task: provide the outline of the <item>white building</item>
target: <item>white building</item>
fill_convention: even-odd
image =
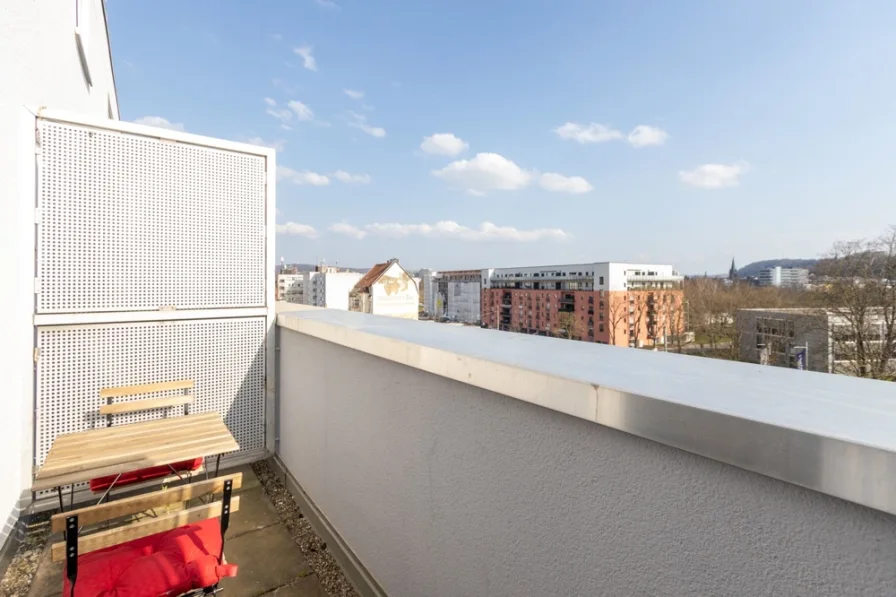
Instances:
[[[304,304],[325,308],[345,310],[349,310],[349,294],[354,287],[362,277],[362,274],[353,272],[339,272],[334,268],[322,268],[323,271],[305,272],[306,280],[305,285]]]
[[[416,282],[400,265],[397,259],[392,259],[384,263],[377,264],[358,281],[350,295],[350,310],[373,314],[409,319],[419,319],[419,293]]]
[[[277,275],[277,300],[302,304],[304,301],[305,277],[305,273],[285,274],[282,273]]]
[[[95,118],[119,120],[119,112],[103,3],[99,0],[81,0],[77,2],[35,2],[31,0],[3,0],[0,15],[0,180],[3,190],[0,194],[0,237],[4,242],[0,254],[0,277],[7,288],[0,296],[0,309],[4,313],[3,344],[0,360],[0,377],[4,385],[4,416],[7,428],[0,438],[0,453],[21,456],[4,460],[3,482],[0,486],[0,546],[13,523],[5,517],[13,506],[29,501],[32,469],[31,438],[33,411],[32,377],[34,373],[32,320],[35,298],[34,230],[35,216],[34,180],[35,136],[35,112],[44,107]]]
[[[436,300],[438,290],[437,286],[439,272],[428,269],[424,269],[420,271],[421,282],[417,290],[423,294],[423,313],[431,317],[437,317],[441,314],[437,311]]]
[[[778,266],[763,269],[759,272],[758,279],[759,286],[769,286],[789,288],[803,288],[807,286],[809,282],[809,270],[804,268],[794,268]]]
[[[831,373],[856,375],[858,351],[863,354],[866,362],[878,361],[882,364],[888,361],[890,373],[896,377],[896,359],[887,360],[884,356],[893,353],[893,345],[887,346],[886,321],[883,312],[868,312],[862,329],[863,342],[857,343],[855,325],[845,314],[825,309],[791,308],[787,309],[742,309],[737,311],[736,320],[740,355],[743,360],[759,363]]]
[[[614,262],[593,263],[505,268],[482,270],[481,277],[482,288],[519,288],[549,290],[592,290],[619,291],[654,288],[677,287],[684,279],[671,265],[657,264],[638,264]]]
[[[423,305],[424,313],[436,319],[446,318],[455,322],[474,324],[480,322],[480,306],[482,286],[480,277],[483,270],[470,270],[440,271],[424,270],[421,272],[423,285]]]

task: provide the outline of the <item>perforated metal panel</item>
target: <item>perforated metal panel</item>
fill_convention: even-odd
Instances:
[[[71,313],[152,310],[163,308],[200,309],[265,306],[265,203],[266,159],[260,156],[142,136],[38,119],[41,153],[38,180],[38,205],[41,213],[37,242],[37,272],[40,290],[37,296],[37,313]]]
[[[107,425],[105,418],[98,415],[98,409],[104,401],[99,398],[99,389],[110,387],[188,379],[195,380],[193,413],[219,411],[243,452],[263,448],[265,427],[265,318],[243,318],[41,327],[37,327],[37,345],[40,351],[37,363],[36,464],[41,465],[56,436]],[[119,424],[162,417],[164,412],[117,415],[113,424]],[[182,408],[172,414],[182,414]]]

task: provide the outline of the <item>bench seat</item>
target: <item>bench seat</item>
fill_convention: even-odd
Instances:
[[[218,564],[222,543],[221,523],[216,517],[78,556],[78,574],[73,597],[146,597],[175,596],[191,590],[215,585],[224,577],[236,575],[236,565]],[[64,578],[63,596],[70,597],[71,590],[68,578]]]

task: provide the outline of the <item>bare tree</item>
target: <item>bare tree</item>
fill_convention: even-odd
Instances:
[[[554,331],[557,336],[559,337],[571,339],[581,339],[581,330],[580,323],[574,312],[560,312],[558,318],[557,326]]]
[[[628,305],[627,301],[615,296],[608,296],[609,306],[608,310],[609,342],[612,345],[617,345],[617,337],[620,325],[627,321],[628,317]],[[628,338],[628,327],[627,323],[624,327],[626,334],[626,338]]]
[[[828,257],[818,264],[818,273],[824,276],[822,295],[831,331],[831,342],[837,369],[842,372],[861,377],[893,380],[896,375],[896,226],[892,226],[888,232],[876,239],[837,243]]]

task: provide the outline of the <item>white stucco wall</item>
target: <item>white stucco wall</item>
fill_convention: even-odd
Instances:
[[[87,84],[75,40],[75,2],[59,2],[44,0],[4,0],[0,5],[0,137],[0,212],[0,236],[5,244],[0,256],[0,279],[4,280],[5,291],[0,294],[0,311],[5,319],[0,342],[0,377],[3,381],[2,406],[6,425],[0,437],[0,491],[0,546],[4,543],[18,512],[17,504],[30,485],[31,469],[33,398],[32,382],[34,245],[34,123],[23,106],[36,109],[42,106],[100,117],[119,117],[101,0],[81,0],[89,17],[84,28],[92,85]]]
[[[589,595],[672,597],[693,596],[842,597],[848,595],[896,596],[896,520],[893,516],[478,387],[483,371],[470,369],[471,382],[456,381],[415,367],[450,370],[429,354],[425,362],[404,350],[415,368],[283,327],[280,328],[280,457],[293,476],[389,597],[420,597]],[[409,337],[429,337],[436,346],[456,346],[469,338],[468,353],[489,351],[488,344],[502,344],[500,355],[521,358],[527,346],[544,347],[542,363],[565,363],[570,349],[552,339],[494,335],[498,332],[404,323]],[[396,327],[380,319],[353,314],[340,338],[345,342],[357,329],[373,334]],[[717,364],[694,358],[643,352],[638,361],[682,363],[701,370]],[[753,372],[744,364],[721,364],[719,375],[731,379],[734,371]],[[630,352],[594,346],[593,355],[630,356]],[[612,384],[622,368],[613,367],[601,373]],[[690,377],[684,370],[672,385],[687,384]],[[826,376],[834,388],[847,386],[836,376]],[[652,377],[648,368],[632,386]],[[551,400],[562,401],[561,390],[551,391]],[[697,380],[690,386],[698,395],[702,386]],[[814,374],[790,372],[812,381]],[[447,361],[461,363],[467,358],[459,355]],[[882,385],[863,385],[881,393]]]
[[[397,263],[393,263],[371,288],[372,314],[411,319],[417,319],[419,315],[419,297],[417,288],[415,283]]]
[[[338,272],[336,273],[326,273],[322,274],[324,286],[324,304],[318,306],[334,309],[345,310],[349,310],[349,293],[361,278],[363,274],[348,272]]]

